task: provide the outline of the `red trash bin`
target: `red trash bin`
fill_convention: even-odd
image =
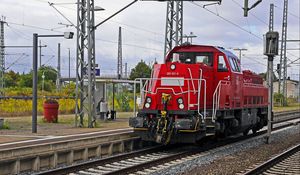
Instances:
[[[46,122],[57,123],[58,119],[58,113],[59,105],[57,101],[55,100],[46,100],[43,105],[44,111],[44,119]]]

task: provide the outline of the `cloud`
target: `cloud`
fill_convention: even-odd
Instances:
[[[266,70],[265,66],[252,60],[256,60],[266,64],[266,60],[262,59],[265,56],[262,54],[263,42],[255,36],[261,37],[268,30],[269,10],[269,4],[272,3],[276,4],[275,11],[274,29],[281,33],[283,1],[264,1],[255,8],[251,10],[247,18],[243,17],[242,2],[237,0],[223,1],[220,6],[207,6],[207,9],[218,15],[212,14],[206,10],[189,2],[184,2],[184,34],[192,32],[198,36],[193,42],[199,44],[224,46],[225,48],[234,47],[243,47],[249,49],[244,53],[247,55],[256,55],[257,58],[247,59],[243,59],[244,68],[248,68],[257,72],[262,72]],[[141,59],[150,62],[156,59],[161,62],[163,61],[164,40],[166,13],[166,2],[150,2],[140,1],[121,13],[98,28],[96,34],[96,52],[97,62],[100,66],[102,70],[107,72],[116,71],[117,55],[118,27],[122,26],[123,56],[123,63],[128,62],[129,67],[133,67]],[[11,45],[28,45],[32,44],[32,33],[36,32],[40,34],[57,34],[56,32],[28,27],[26,25],[31,25],[47,29],[53,29],[60,32],[69,31],[75,32],[74,28],[67,28],[57,23],[62,23],[66,24],[69,22],[48,5],[47,0],[29,0],[25,1],[15,0],[2,0],[0,8],[0,15],[6,16],[10,26],[5,28],[5,43]],[[61,42],[62,50],[63,69],[67,69],[68,61],[67,52],[67,48],[71,48],[72,52],[72,75],[75,75],[76,40],[67,40],[60,38],[44,38],[43,43],[49,46],[43,49],[43,54],[48,55],[57,55],[57,43]],[[296,0],[289,1],[288,34],[288,39],[299,39],[299,10],[300,2]],[[106,10],[102,11],[96,13],[96,22],[100,22],[112,14],[132,1],[130,0],[107,0],[103,1],[95,1],[95,5],[102,7]],[[5,52],[24,52],[30,56],[21,60],[12,69],[19,71],[30,71],[31,65],[32,49],[20,49],[8,50]],[[58,4],[54,6],[76,25],[76,4],[62,5]],[[293,56],[289,55],[292,60],[299,56],[299,52],[295,51],[289,51]],[[49,60],[49,64],[56,67],[57,57]],[[294,75],[299,67],[293,67],[289,73]],[[9,56],[7,62],[10,62],[17,59],[17,57]],[[298,48],[300,44],[289,44],[288,47]],[[67,2],[74,3],[76,0],[65,0],[62,2]],[[63,1],[57,0],[53,0],[50,2],[58,3]],[[275,64],[277,64],[279,58],[275,58]],[[63,77],[68,71],[63,70]],[[18,25],[16,24],[25,24],[26,26]],[[196,2],[198,4],[205,4]]]

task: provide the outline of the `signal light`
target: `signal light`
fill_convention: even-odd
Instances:
[[[176,68],[175,64],[173,64],[170,66],[171,70],[175,70]]]
[[[183,99],[182,98],[178,98],[177,101],[180,105],[181,104],[183,103]]]
[[[150,106],[149,102],[148,104],[147,102],[145,105],[146,108],[149,108]]]
[[[151,103],[152,101],[153,100],[149,97],[147,97],[146,100],[147,103]]]
[[[184,108],[184,104],[180,104],[179,107],[179,109],[183,109]]]

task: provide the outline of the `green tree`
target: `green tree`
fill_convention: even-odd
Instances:
[[[11,70],[10,71],[4,74],[4,79],[6,88],[7,87],[15,87],[19,84],[16,83],[19,81],[20,77],[21,76],[17,73]]]
[[[53,68],[49,66],[41,66],[38,71],[38,87],[41,91],[42,87],[42,75],[44,74],[45,77],[44,82],[44,90],[47,91],[51,91],[55,88],[55,84],[57,76],[57,71]],[[29,73],[20,75],[20,79],[19,83],[18,83],[20,87],[32,87],[32,77],[33,73],[32,69]]]
[[[44,80],[44,90],[43,87],[43,82],[41,81],[39,81],[38,85],[38,89],[41,90],[47,91],[50,92],[54,89],[55,89],[55,84],[49,80]]]
[[[20,81],[18,83],[19,86],[22,87],[32,87],[32,72],[31,72],[27,74],[24,74],[20,75]]]
[[[151,74],[151,67],[149,67],[142,59],[136,66],[136,67],[131,70],[130,79],[133,80],[137,78],[150,78]]]
[[[38,71],[38,78],[41,79],[42,79],[42,75],[44,74],[45,76],[45,80],[48,80],[54,83],[56,82],[57,74],[57,72],[53,67],[49,66],[41,66]]]

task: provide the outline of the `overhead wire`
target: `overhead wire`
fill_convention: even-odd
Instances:
[[[27,40],[33,40],[31,39],[25,35],[25,34],[14,28],[10,25],[7,26],[11,29],[12,32],[23,38]]]
[[[5,21],[8,23],[14,25],[26,27],[31,28],[42,30],[54,32],[58,33],[62,33],[64,32],[60,31],[52,29],[45,28],[33,25],[25,24],[23,22],[23,24],[10,21]]]
[[[131,44],[126,43],[122,43],[122,45],[133,47],[145,49],[149,50],[158,51],[159,51],[159,53],[163,51],[162,49],[158,49],[150,48],[142,46]],[[95,39],[97,40],[109,43],[114,43],[115,44],[119,42],[109,40],[101,39]]]
[[[28,57],[30,55],[28,55],[24,53],[13,62],[8,66],[7,66],[6,70],[8,70],[9,69],[21,59],[24,57]]]
[[[125,26],[138,30],[154,34],[155,35],[165,36],[164,35],[164,34],[156,32],[143,28],[133,25],[124,23],[111,19],[112,20],[110,20],[107,22],[114,23]],[[66,7],[62,5],[60,6],[59,7],[74,11],[76,11],[76,9],[68,7]],[[106,19],[102,17],[99,17],[99,15],[101,15],[96,13],[95,16],[100,19]]]
[[[252,58],[257,58],[255,57],[248,57],[247,55],[243,55],[243,58],[245,58],[249,60],[253,61],[261,65],[266,66],[267,66],[267,65]]]
[[[251,35],[260,40],[263,40],[262,37],[261,37],[242,27],[238,24],[237,24],[226,18],[222,16],[221,15],[214,12],[206,8],[201,5],[198,4],[194,2],[189,2],[211,13],[212,14],[213,14],[218,17],[234,26],[247,33]]]
[[[287,13],[296,18],[300,21],[300,16],[296,15],[295,14],[288,11]],[[282,10],[284,9],[278,6],[279,5],[274,5],[274,7],[278,8],[278,9]]]
[[[249,13],[249,14],[259,21],[267,26],[269,26],[269,24],[258,17],[252,13]],[[242,8],[244,7],[239,3],[235,1],[237,0],[232,0],[232,2],[233,2],[238,6]],[[295,55],[287,51],[286,53],[297,58],[298,56]],[[288,60],[292,62],[293,61],[289,58],[287,58]],[[274,5],[275,7],[278,5]],[[283,10],[282,8],[281,10]]]

